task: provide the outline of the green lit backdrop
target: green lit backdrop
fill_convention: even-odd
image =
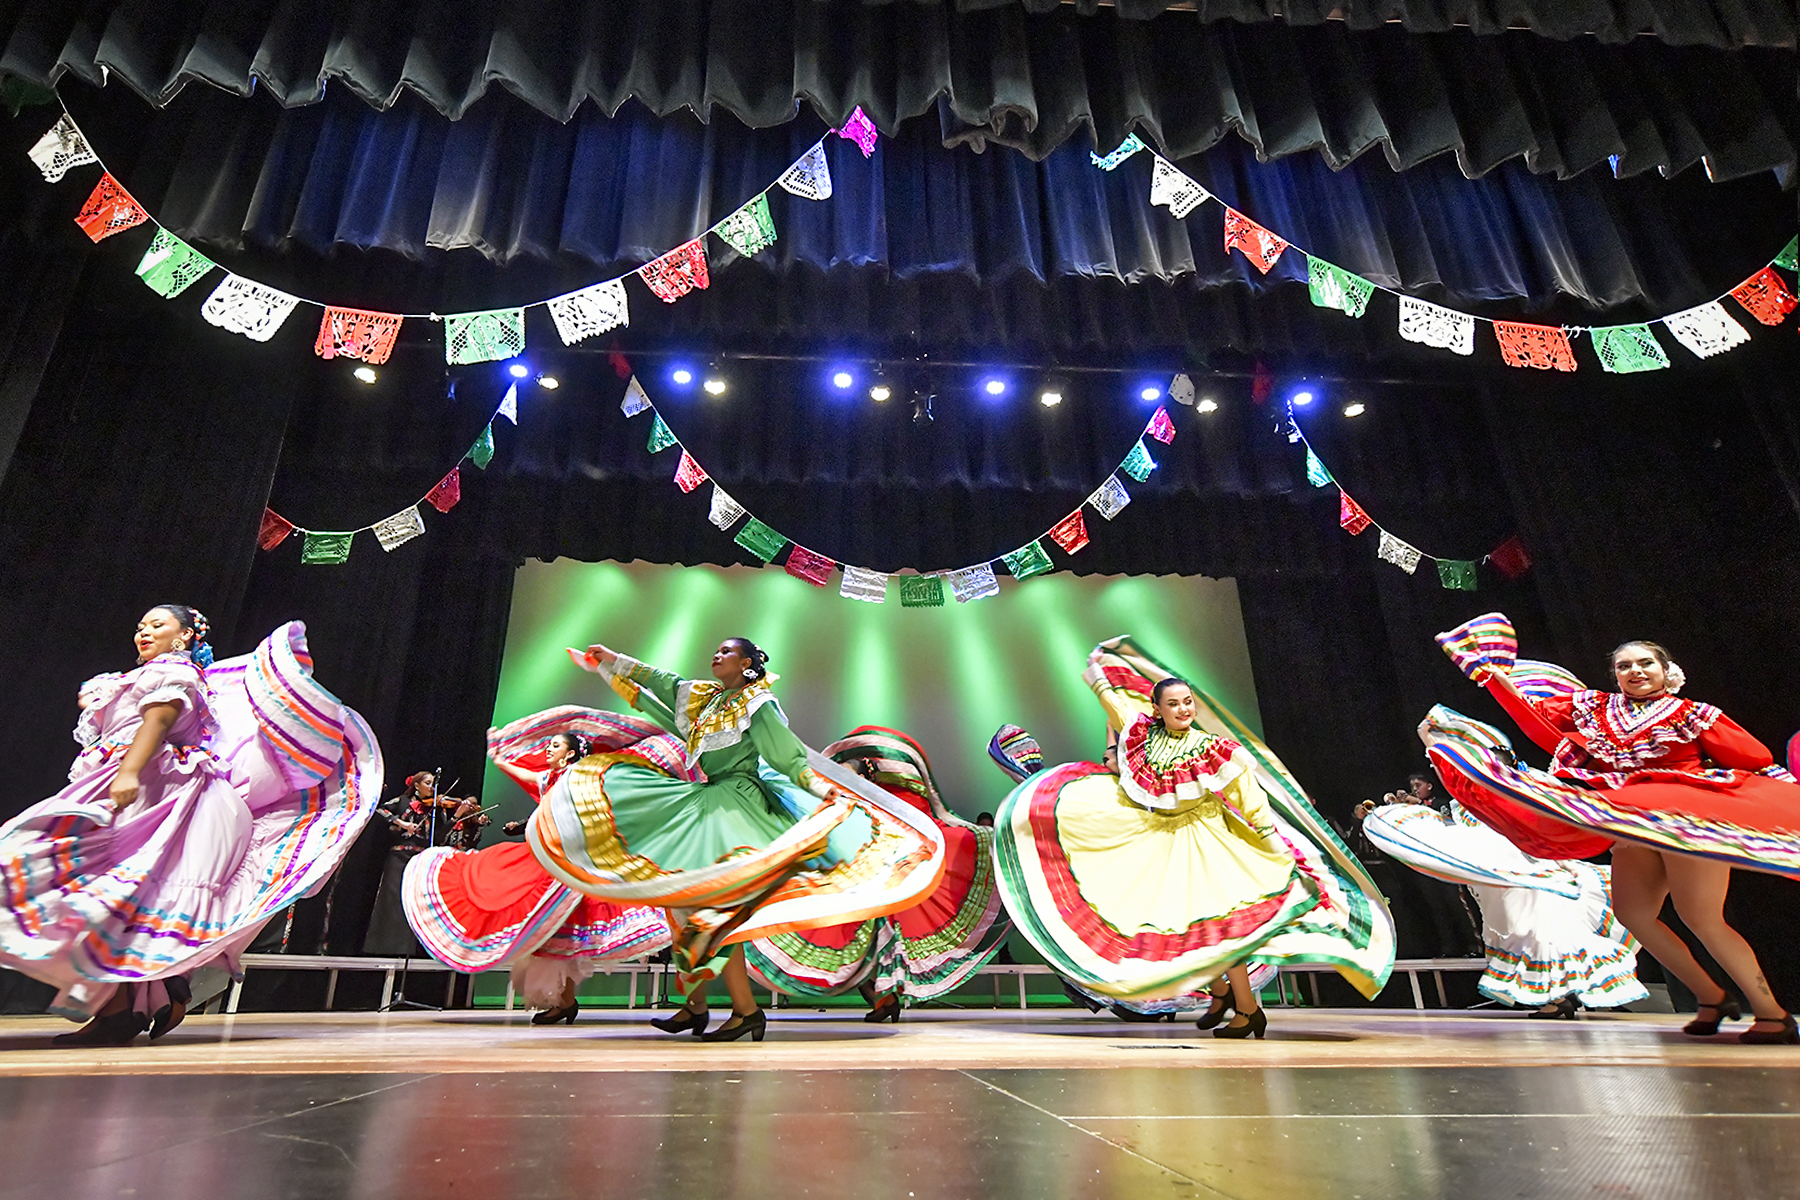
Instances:
[[[1048,763],[1097,758],[1102,750],[1102,711],[1079,677],[1090,648],[1104,638],[1129,632],[1146,652],[1210,692],[1261,731],[1235,582],[1189,577],[1044,575],[1019,584],[1004,580],[998,597],[933,609],[901,608],[895,587],[882,606],[853,601],[773,569],[563,561],[524,564],[517,576],[494,718],[496,725],[560,703],[627,710],[614,692],[570,662],[563,649],[598,641],[669,671],[706,678],[712,649],[726,636],[746,635],[768,651],[784,709],[802,740],[819,748],[860,724],[882,724],[907,732],[926,748],[946,803],[968,817],[993,808],[1011,785],[986,756],[986,743],[999,724],[1016,722],[1040,739]],[[530,807],[523,793],[490,766],[483,794],[511,819]]]

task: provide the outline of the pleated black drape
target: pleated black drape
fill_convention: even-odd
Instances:
[[[823,2],[821,0],[429,0],[385,12],[349,0],[233,0],[174,8],[151,0],[24,0],[1,26],[0,74],[48,85],[69,73],[93,83],[118,78],[138,94],[163,105],[190,82],[245,95],[264,89],[285,106],[316,103],[335,81],[375,108],[392,105],[405,92],[455,120],[498,84],[555,121],[568,121],[586,103],[610,114],[634,99],[660,116],[723,109],[752,127],[786,124],[803,105],[835,126],[860,105],[884,131],[936,112],[946,144],[1007,146],[1039,159],[1080,131],[1115,146],[1134,128],[1174,158],[1202,152],[1232,133],[1253,145],[1260,157],[1317,150],[1334,168],[1377,146],[1397,167],[1452,153],[1466,175],[1521,156],[1532,169],[1565,177],[1618,160],[1617,170],[1668,174],[1704,162],[1713,179],[1788,168],[1795,162],[1794,18],[1775,1],[1424,7],[1409,26],[1386,25],[1380,6],[1359,14],[1355,29],[1306,6],[1293,20],[1240,22],[1235,4],[1203,13]],[[1553,41],[1537,32],[1417,32],[1471,17],[1479,30],[1523,18],[1531,27],[1564,39],[1589,28],[1612,41],[1646,29],[1660,35],[1610,44],[1584,37]]]

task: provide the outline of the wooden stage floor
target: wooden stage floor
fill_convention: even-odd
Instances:
[[[649,1030],[645,1011],[588,1013],[573,1027],[533,1028],[522,1013],[258,1014],[193,1019],[163,1043],[105,1051],[53,1051],[46,1038],[72,1025],[43,1018],[0,1018],[0,1198],[472,1196],[487,1200],[677,1196],[941,1200],[948,1197],[1228,1197],[1238,1200],[1422,1197],[1776,1197],[1800,1194],[1800,1047],[1755,1048],[1683,1038],[1674,1015],[1608,1015],[1551,1023],[1499,1013],[1273,1009],[1267,1042],[1220,1042],[1186,1024],[1139,1025],[1068,1011],[924,1013],[891,1027],[798,1009],[773,1014],[768,1042],[704,1045]]]

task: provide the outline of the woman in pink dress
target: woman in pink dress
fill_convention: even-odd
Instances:
[[[236,958],[269,918],[325,882],[372,813],[382,777],[379,749],[360,717],[313,681],[302,625],[292,622],[269,636],[252,655],[212,665],[205,618],[189,607],[165,603],[147,611],[136,630],[137,669],[93,678],[80,689],[76,740],[82,745],[64,790],[0,825],[0,964],[60,988],[50,1011],[90,1022],[81,1030],[55,1039],[58,1045],[124,1045],[148,1027],[157,1038],[180,1022],[188,994],[185,975],[219,960],[236,975]]]

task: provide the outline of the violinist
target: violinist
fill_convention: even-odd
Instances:
[[[440,794],[434,772],[422,771],[406,777],[404,791],[379,809],[394,836],[383,870],[363,948],[363,954],[389,956],[417,956],[423,953],[405,917],[402,902],[402,883],[407,863],[424,848],[448,843],[459,801]]]
[[[451,817],[449,844],[458,851],[473,851],[479,849],[483,831],[492,821],[476,796],[467,796],[458,803]]]

